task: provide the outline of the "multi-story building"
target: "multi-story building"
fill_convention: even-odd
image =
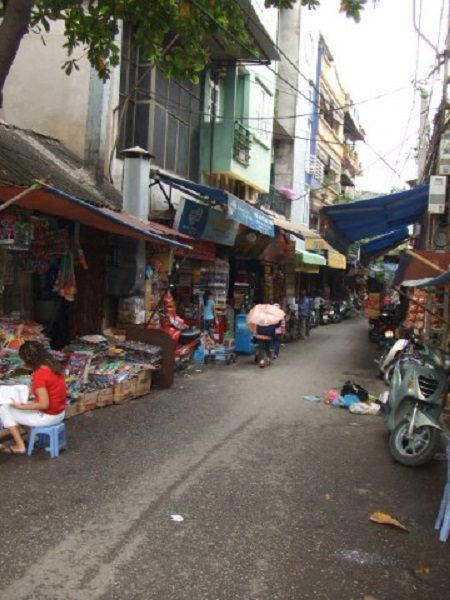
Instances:
[[[125,23],[117,39],[121,49],[121,65],[113,70],[109,82],[102,82],[85,57],[81,56],[76,70],[68,77],[61,68],[66,58],[63,23],[54,23],[48,33],[38,34],[31,32],[24,37],[4,90],[4,109],[2,117],[8,122],[58,139],[96,171],[99,176],[107,175],[119,190],[122,186],[123,166],[122,149],[139,146],[151,153],[153,169],[161,169],[186,179],[224,185],[224,175],[231,189],[244,199],[252,199],[258,191],[267,190],[269,182],[274,89],[274,74],[257,64],[267,64],[278,57],[270,31],[276,32],[277,10],[259,8],[259,3],[249,0],[238,0],[244,13],[247,31],[253,41],[248,46],[226,38],[226,32],[210,40],[212,68],[204,71],[200,84],[168,79],[160,69],[152,67],[141,57],[139,49],[132,42],[129,27]],[[162,190],[156,188],[151,191],[155,210],[168,206]],[[253,119],[257,114],[268,119]],[[172,199],[177,202],[177,190]],[[30,111],[30,97],[34,107]]]
[[[274,43],[277,29],[278,11],[274,9],[262,9],[257,2],[253,2],[248,6],[243,8],[249,22],[253,24],[254,30],[264,42],[266,61],[256,61],[252,51],[248,58],[231,65],[227,61],[215,60],[206,73],[204,89],[204,103],[205,109],[200,127],[200,178],[203,182],[231,192],[241,198],[255,203],[259,193],[268,192],[270,183],[271,155],[274,107],[276,86],[276,71],[271,67],[263,66],[265,62],[279,59]]]
[[[342,86],[333,57],[322,35],[319,40],[317,64],[317,77],[314,88],[313,104],[314,110],[311,122],[310,158],[307,167],[307,182],[310,186],[311,212],[311,227],[320,228],[319,216],[321,207],[335,203],[344,193],[345,189],[354,187],[356,176],[362,171],[355,149],[355,142],[363,139],[364,133],[359,124],[351,99]]]
[[[311,107],[317,60],[317,45],[314,40],[313,31],[309,29],[307,20],[309,11],[304,12],[299,2],[290,10],[280,10],[278,37],[277,41],[280,54],[274,118],[274,135],[272,174],[270,192],[263,199],[272,209],[300,225],[309,226],[309,193],[305,177],[305,164],[309,155],[309,142],[311,126]],[[302,246],[302,241],[297,239],[295,244],[299,250]]]
[[[319,25],[313,11],[306,10],[296,3],[293,10],[280,10],[278,41],[280,60],[278,67],[277,91],[274,120],[274,143],[272,173],[270,193],[263,197],[265,203],[294,222],[318,229],[320,209],[323,205],[331,204],[342,197],[353,197],[355,178],[362,170],[355,149],[355,142],[364,137],[350,97],[343,88],[332,55],[319,31]],[[302,243],[298,239],[296,248],[301,249]]]

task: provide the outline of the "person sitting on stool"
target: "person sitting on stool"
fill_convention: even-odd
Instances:
[[[41,343],[33,341],[27,341],[19,348],[19,355],[26,365],[33,370],[31,390],[35,398],[34,402],[29,402],[22,404],[15,402],[0,406],[0,418],[5,428],[8,429],[14,441],[11,446],[0,446],[1,452],[11,454],[25,454],[26,450],[25,445],[19,430],[19,424],[30,427],[43,426],[41,427],[56,425],[64,420],[67,390],[62,365],[48,354]]]

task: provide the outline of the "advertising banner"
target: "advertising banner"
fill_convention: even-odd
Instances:
[[[177,230],[190,236],[228,246],[233,246],[239,227],[239,223],[227,218],[225,213],[218,209],[212,208],[204,204],[188,199],[183,199],[178,207],[174,225]]]
[[[227,210],[229,219],[233,220],[265,235],[273,238],[275,234],[275,227],[272,219],[261,211],[251,206],[244,201],[229,193],[228,198]]]

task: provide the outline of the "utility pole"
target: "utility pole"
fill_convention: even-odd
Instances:
[[[434,148],[429,148],[427,152],[431,153],[440,146],[440,142],[445,129],[446,119],[448,113],[449,99],[449,92],[448,88],[449,80],[450,48],[450,0],[448,0],[447,15],[447,32],[444,53],[443,83],[442,98],[439,117],[435,123],[435,132],[437,131]],[[426,248],[432,249],[440,220],[439,214],[432,214],[428,213],[426,216],[426,233],[425,240]],[[447,243],[445,250],[449,249],[448,247],[450,239],[450,215],[448,182],[449,178],[445,173],[446,183],[445,214],[440,218],[444,217],[446,223]],[[439,175],[439,154],[436,161],[435,172],[431,171],[431,175]]]
[[[423,180],[426,162],[427,158],[429,126],[428,124],[429,102],[429,93],[424,89],[420,87],[420,119],[417,154],[417,181],[420,182]]]

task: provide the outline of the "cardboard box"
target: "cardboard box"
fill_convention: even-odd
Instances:
[[[114,390],[112,386],[99,390],[98,395],[96,408],[101,408],[112,405],[114,402]]]
[[[114,404],[121,404],[130,400],[135,397],[136,393],[136,384],[137,378],[133,377],[125,380],[120,383],[115,383],[113,390],[113,400]]]
[[[136,397],[144,396],[150,393],[152,381],[152,370],[143,370],[138,373],[136,379]]]
[[[81,396],[77,404],[78,404],[79,408],[79,412],[84,412],[95,409],[97,404],[98,394],[98,390],[96,390],[91,392],[87,392]]]
[[[122,342],[126,340],[126,331],[122,329],[112,328],[108,328],[103,331],[103,335],[105,336],[109,343],[114,344]]]
[[[65,419],[71,418],[77,414],[78,414],[77,402],[74,402],[76,403],[66,405],[65,412]]]

